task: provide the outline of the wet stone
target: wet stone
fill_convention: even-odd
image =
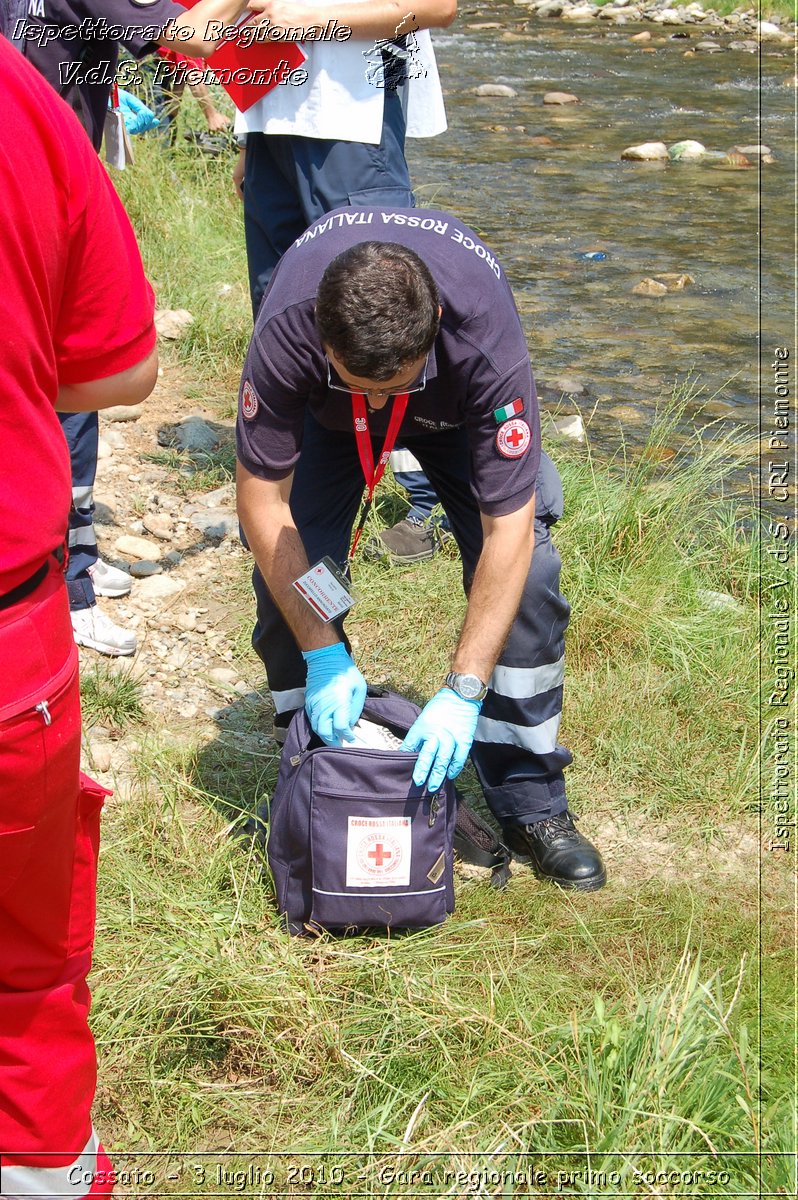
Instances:
[[[668,149],[664,142],[648,142],[625,148],[621,155],[621,160],[638,161],[649,161],[666,160],[668,156]]]
[[[578,97],[570,93],[555,91],[544,93],[543,100],[544,105],[561,106],[580,103]]]
[[[662,297],[668,293],[668,289],[666,285],[651,278],[646,278],[633,287],[632,291],[634,295],[649,297]]]
[[[503,98],[513,98],[517,96],[516,90],[508,85],[493,83],[480,85],[473,89],[473,94],[478,97]]]
[[[190,416],[177,425],[161,430],[158,437],[159,444],[189,452],[203,451],[207,452],[214,449],[219,443],[219,436],[213,428],[202,418],[198,416]]]
[[[124,535],[115,541],[115,550],[121,557],[137,560],[157,561],[162,554],[157,544],[140,537]]]
[[[162,573],[162,568],[160,564],[149,560],[142,560],[137,562],[132,563],[129,569],[129,573],[135,578],[143,579],[155,575]]]

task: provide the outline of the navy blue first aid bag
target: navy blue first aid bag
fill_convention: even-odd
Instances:
[[[327,747],[314,735],[303,708],[293,717],[283,749],[276,789],[271,803],[267,854],[276,890],[278,908],[290,933],[367,928],[423,928],[439,924],[454,910],[453,869],[456,804],[454,786],[448,779],[434,794],[413,784],[412,773],[418,755],[396,750],[368,749],[355,746]],[[402,739],[420,712],[417,706],[396,694],[370,691],[363,715]]]

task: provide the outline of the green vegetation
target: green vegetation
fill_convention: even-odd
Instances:
[[[144,715],[138,683],[126,666],[117,666],[100,661],[81,672],[80,686],[81,694],[81,705],[84,723],[90,728],[95,725],[102,725],[118,732],[143,721]]]
[[[550,447],[565,482],[566,513],[556,533],[573,608],[563,737],[576,759],[568,777],[574,807],[608,860],[610,883],[589,897],[543,887],[525,867],[502,894],[472,877],[457,880],[457,913],[444,927],[407,936],[290,940],[281,934],[258,843],[247,834],[247,818],[270,797],[278,763],[264,707],[236,700],[237,727],[199,733],[193,743],[170,737],[168,730],[138,737],[134,782],[105,816],[92,1012],[100,1058],[96,1124],[120,1166],[151,1170],[158,1182],[133,1195],[207,1194],[220,1169],[232,1174],[252,1167],[251,1152],[285,1151],[318,1173],[291,1193],[319,1195],[795,1195],[790,880],[778,863],[758,864],[757,794],[758,548],[748,514],[737,512],[722,498],[730,444],[721,434],[698,435],[668,462],[658,453],[696,393],[688,385],[661,407],[645,452],[602,463],[589,448]],[[145,142],[123,186],[161,304],[193,311],[192,335],[169,352],[191,394],[214,402],[220,420],[230,416],[249,324],[239,212],[228,188],[229,165],[160,152]],[[360,558],[354,572],[359,601],[349,628],[365,674],[425,698],[437,685],[463,611],[459,563],[453,551],[405,571]],[[242,658],[252,617],[246,569],[221,598],[238,614]],[[98,696],[112,694],[124,676],[83,681],[91,719],[101,719]],[[397,491],[381,490],[375,522],[397,519]],[[499,1182],[444,1180],[443,1172],[505,1172]],[[410,1172],[432,1172],[434,1187],[408,1182]],[[153,1152],[170,1148],[187,1156],[169,1164]],[[518,1178],[534,1170],[547,1176],[529,1187]],[[290,1189],[254,1183],[248,1194]],[[121,726],[119,698],[105,700]]]

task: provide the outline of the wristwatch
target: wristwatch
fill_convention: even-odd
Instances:
[[[481,701],[487,693],[488,689],[486,684],[476,675],[451,672],[446,676],[445,685],[451,689],[463,699]]]

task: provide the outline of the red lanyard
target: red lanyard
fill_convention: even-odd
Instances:
[[[120,110],[119,92],[118,85],[115,81],[112,86],[111,99],[111,107],[115,110]]]
[[[375,467],[367,416],[365,394],[352,392],[353,416],[356,442],[366,487],[366,496],[355,532],[348,558],[352,561],[372,504],[375,490],[383,474],[396,441],[406,410],[409,398],[408,392],[395,394],[387,432],[378,461]]]

